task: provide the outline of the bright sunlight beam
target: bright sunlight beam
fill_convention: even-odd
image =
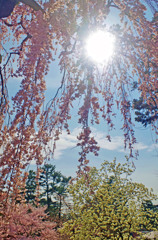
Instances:
[[[98,30],[90,35],[87,40],[86,43],[86,50],[89,57],[94,61],[98,63],[104,63],[108,61],[110,59],[114,52],[115,39],[114,35],[109,32]]]

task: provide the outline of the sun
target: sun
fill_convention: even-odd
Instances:
[[[94,62],[99,63],[104,63],[108,61],[112,56],[114,52],[115,43],[115,39],[114,35],[109,32],[100,30],[99,30],[95,32],[91,33],[87,39],[86,44],[86,50],[87,54]]]

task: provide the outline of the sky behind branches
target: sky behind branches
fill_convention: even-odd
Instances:
[[[134,130],[137,142],[134,146],[134,150],[138,150],[139,154],[138,159],[133,161],[136,168],[135,172],[132,176],[134,181],[142,182],[144,184],[149,188],[153,188],[154,192],[158,194],[158,184],[157,186],[158,178],[158,144],[155,143],[155,137],[151,129],[151,125],[145,128],[139,123],[135,122]],[[122,117],[118,112],[116,118],[114,120],[116,125],[114,130],[110,132],[111,136],[111,142],[108,141],[106,137],[109,133],[105,122],[102,122],[98,125],[93,127],[93,134],[98,143],[100,147],[99,156],[95,158],[91,153],[89,156],[90,166],[95,166],[99,168],[101,163],[105,160],[111,161],[115,158],[120,162],[125,161],[125,157],[130,152],[124,149],[124,138],[123,133],[120,128],[121,128]],[[75,176],[77,170],[79,155],[80,148],[76,146],[77,140],[77,136],[80,130],[78,126],[78,118],[76,108],[72,109],[72,118],[70,121],[70,126],[71,134],[69,135],[64,131],[57,142],[57,146],[55,152],[54,157],[51,161],[51,163],[56,165],[57,169],[67,176]],[[60,86],[62,75],[60,72],[57,61],[52,64],[51,70],[46,78],[47,89],[46,94],[46,103],[53,98],[57,90]],[[20,85],[20,79],[10,79],[8,83],[8,89],[10,98],[15,95]],[[34,161],[30,167],[30,169],[34,167]],[[132,115],[134,119],[134,114],[132,114]]]
[[[151,129],[151,125],[145,128],[140,124],[135,122],[134,130],[137,141],[134,147],[139,153],[138,160],[133,160],[136,167],[136,171],[133,175],[133,180],[144,183],[147,187],[151,188],[151,186],[158,195],[158,184],[157,186],[158,178],[158,144],[155,143],[155,137]],[[112,137],[111,142],[108,142],[106,136],[109,134],[107,126],[105,122],[102,122],[98,125],[93,127],[93,133],[101,149],[100,148],[99,156],[95,157],[91,154],[89,155],[90,165],[100,167],[100,164],[105,160],[111,161],[115,158],[121,162],[125,160],[125,156],[129,152],[124,150],[124,141],[123,132],[120,130],[121,126],[122,117],[118,112],[116,118],[114,119],[115,125],[115,129],[110,133]],[[68,135],[64,130],[61,136],[59,141],[57,143],[57,147],[55,152],[54,159],[52,159],[51,163],[56,165],[57,169],[61,171],[64,175],[69,176],[75,176],[75,172],[77,171],[78,161],[79,156],[78,153],[80,149],[76,147],[77,139],[76,137],[80,130],[78,126],[77,109],[74,105],[74,109],[72,111],[72,118],[70,121],[70,125],[71,135]],[[47,91],[46,92],[46,103],[53,98],[57,90],[60,86],[62,77],[58,64],[58,58],[54,56],[56,61],[52,64],[48,75],[46,78]],[[19,88],[20,84],[20,79],[10,79],[8,82],[8,89],[10,101],[12,96],[14,96]],[[112,24],[112,23],[117,23],[117,14],[112,14],[108,21]],[[148,19],[151,17],[151,13],[147,12]],[[131,94],[135,94],[133,91]],[[132,116],[134,119],[134,114]],[[115,111],[117,112],[117,108]]]

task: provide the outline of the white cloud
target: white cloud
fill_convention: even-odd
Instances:
[[[98,143],[98,144],[100,147],[100,148],[108,150],[118,150],[124,146],[124,141],[123,137],[119,136],[111,137],[111,142],[109,142],[106,136],[108,135],[105,133],[100,132],[95,129],[93,129],[93,133],[92,134],[95,138]]]
[[[106,132],[101,132],[94,128],[92,128],[92,136],[94,136],[94,137],[101,149],[103,149],[111,151],[121,152],[128,153],[129,151],[128,149],[124,149],[124,137],[122,136],[115,136],[111,137],[111,142],[108,141]],[[55,159],[59,159],[64,153],[65,150],[75,148],[77,143],[77,137],[80,132],[81,132],[81,128],[74,128],[70,135],[67,134],[64,130],[60,136],[60,138],[56,143],[56,147],[55,151],[54,156]],[[158,147],[158,144],[153,144],[150,146],[146,145],[142,142],[139,142],[133,145],[134,150],[139,150],[137,151],[146,150],[151,151],[156,148]]]
[[[141,142],[137,142],[139,143],[134,144],[134,149],[137,150],[143,150],[148,148],[148,146]]]
[[[66,130],[65,132],[64,130],[60,136],[60,138],[56,143],[56,147],[55,151],[54,156],[55,159],[59,159],[61,156],[62,155],[64,154],[64,150],[67,150],[65,149],[76,147],[77,140],[77,136],[79,132],[79,130],[80,129],[76,128],[70,133],[72,134],[67,134]]]
[[[151,152],[157,150],[158,152],[158,143],[153,143],[152,145],[148,147],[148,152]]]

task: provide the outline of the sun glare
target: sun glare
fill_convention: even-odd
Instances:
[[[86,43],[86,50],[89,57],[94,61],[98,63],[104,63],[108,61],[110,59],[114,52],[115,37],[111,33],[104,31],[98,30],[90,35],[87,40]]]

